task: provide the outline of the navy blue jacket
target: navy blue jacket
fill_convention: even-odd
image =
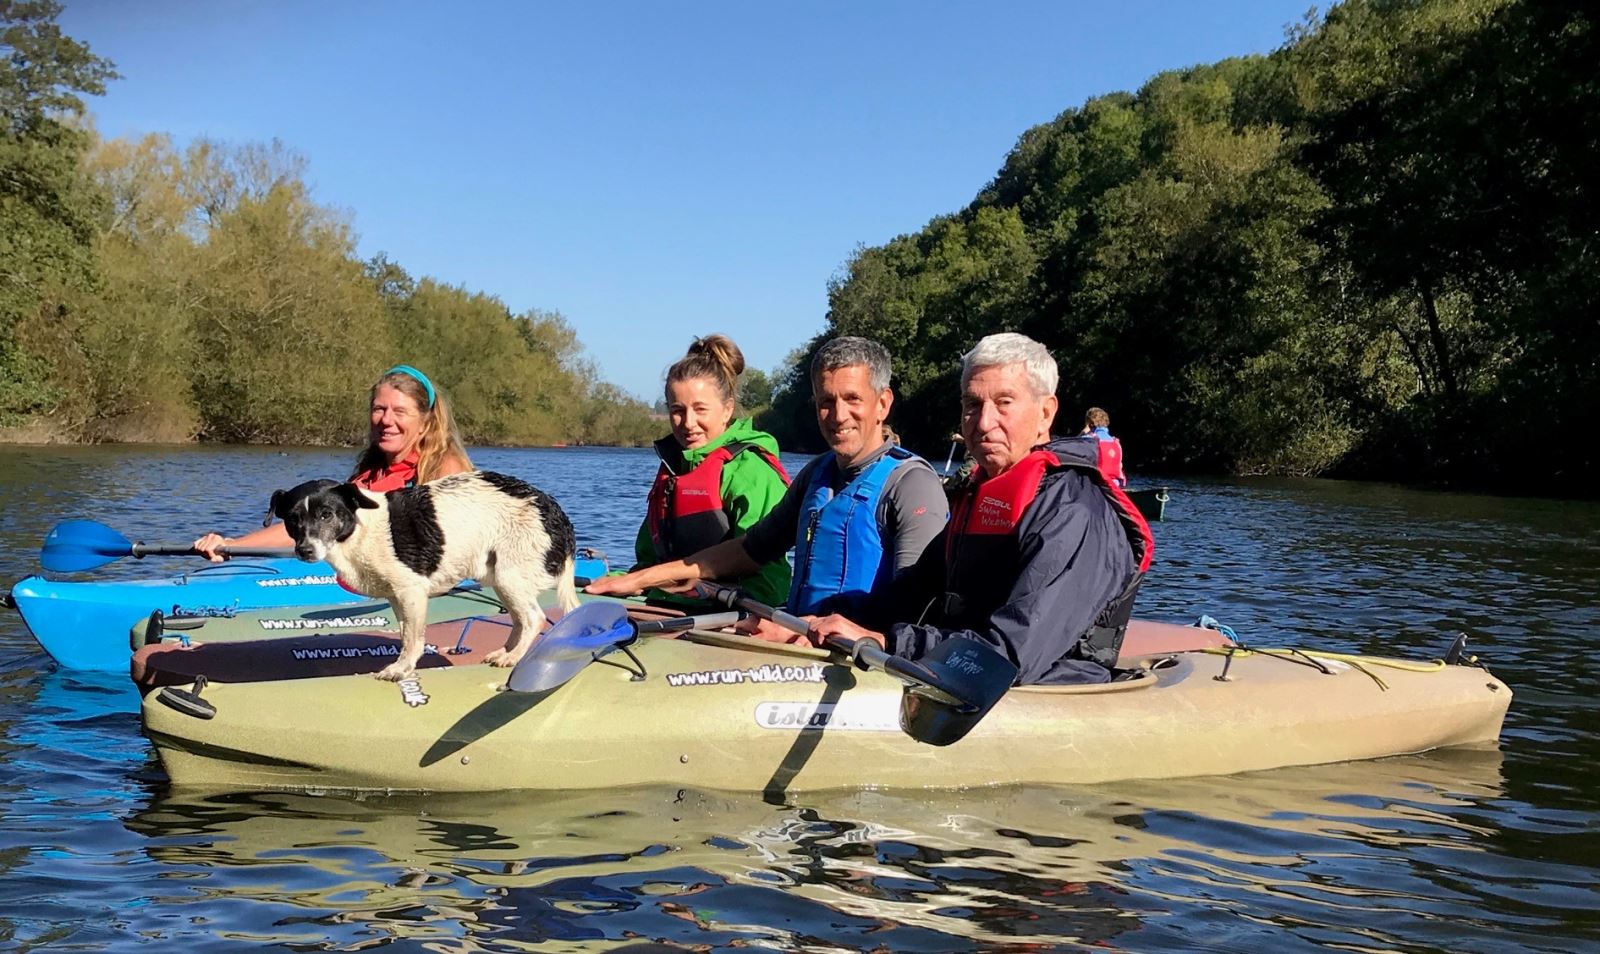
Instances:
[[[1090,476],[1075,468],[1049,471],[1016,527],[1016,559],[992,562],[995,570],[985,579],[966,566],[954,600],[950,596],[950,567],[946,563],[948,527],[924,552],[917,565],[875,597],[861,615],[863,624],[885,631],[888,651],[905,658],[918,659],[939,643],[958,635],[974,638],[997,649],[1019,666],[1018,684],[1102,683],[1111,677],[1108,668],[1086,657],[1080,640],[1103,609],[1127,589],[1139,566],[1128,532],[1111,502]],[[1083,457],[1069,443],[1084,438],[1067,438],[1045,446],[1063,456]]]

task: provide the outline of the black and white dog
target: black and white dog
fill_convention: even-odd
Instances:
[[[381,495],[330,480],[311,481],[271,495],[270,512],[284,521],[300,559],[310,562],[327,560],[351,589],[390,601],[402,633],[401,655],[376,676],[393,682],[411,677],[425,647],[427,600],[470,578],[492,586],[514,621],[506,645],[485,657],[492,666],[514,666],[542,629],[545,618],[537,600],[553,586],[560,608],[567,612],[579,605],[574,578],[575,534],[569,519],[552,497],[515,478],[483,470],[447,476],[425,485]]]

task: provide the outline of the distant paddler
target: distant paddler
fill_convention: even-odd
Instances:
[[[1081,435],[1095,437],[1098,442],[1099,466],[1105,476],[1119,487],[1126,488],[1128,483],[1124,472],[1122,448],[1119,440],[1111,435],[1109,428],[1109,415],[1104,409],[1097,407],[1090,407],[1086,413],[1084,426]]]

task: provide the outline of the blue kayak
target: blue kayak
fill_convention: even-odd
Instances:
[[[293,559],[252,559],[205,565],[168,578],[85,582],[51,580],[37,575],[23,578],[11,589],[10,600],[41,647],[64,669],[125,671],[129,663],[128,628],[157,609],[169,616],[228,617],[244,611],[290,607],[351,604],[369,599],[339,586],[334,570],[325,563],[308,563]],[[576,576],[594,578],[608,572],[604,557],[580,557],[576,562]]]

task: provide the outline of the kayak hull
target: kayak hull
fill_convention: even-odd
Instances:
[[[119,671],[126,665],[128,627],[157,608],[171,615],[216,616],[271,607],[311,604],[348,604],[363,598],[337,585],[335,573],[326,563],[310,564],[294,559],[234,560],[163,578],[123,581],[58,581],[32,575],[21,580],[11,589],[11,597],[35,641],[64,669]]]
[[[1165,487],[1152,488],[1126,491],[1127,495],[1141,513],[1147,520],[1160,521],[1164,519],[1165,506],[1170,501],[1170,490]]]
[[[1496,740],[1512,693],[1484,670],[1453,665],[1420,672],[1367,658],[1358,666],[1328,663],[1328,672],[1279,656],[1191,652],[1147,663],[1139,678],[1103,686],[1012,689],[964,739],[945,749],[917,743],[899,730],[901,684],[888,677],[834,663],[820,651],[760,643],[729,635],[696,634],[690,639],[646,638],[634,649],[646,675],[614,655],[585,668],[565,686],[538,695],[503,691],[504,671],[482,666],[435,668],[396,685],[361,676],[208,686],[202,695],[214,714],[202,719],[170,705],[164,689],[144,698],[143,724],[175,786],[229,789],[444,791],[609,788],[660,784],[767,793],[879,787],[953,789],[1010,784],[1070,784],[1217,774],[1380,757]]]

